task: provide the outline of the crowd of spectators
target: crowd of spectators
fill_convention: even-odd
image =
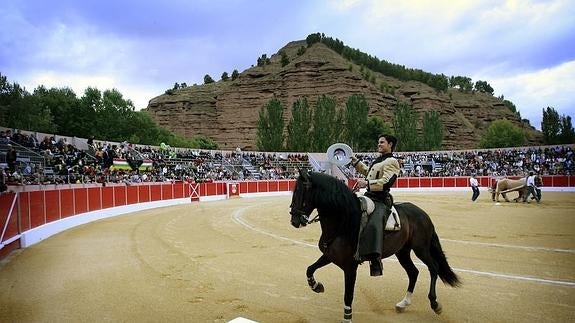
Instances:
[[[470,175],[499,177],[510,176],[525,176],[531,171],[543,175],[571,175],[575,174],[574,158],[575,158],[572,146],[560,146],[531,147],[481,150],[458,151],[399,153],[394,154],[401,166],[400,177],[438,177],[471,176]],[[361,154],[360,156],[367,165],[378,155],[375,154]],[[349,170],[349,175],[354,176],[353,170]]]
[[[88,138],[87,149],[82,150],[67,142],[66,138],[47,135],[40,141],[32,134],[24,134],[8,130],[0,132],[0,143],[7,147],[5,161],[7,165],[0,175],[9,185],[26,184],[99,183],[123,183],[128,184],[146,182],[183,181],[208,182],[226,180],[253,180],[288,179],[297,177],[296,168],[310,167],[308,154],[256,152],[203,150],[197,149],[175,148],[163,144],[158,147],[131,144],[127,142],[109,143]],[[574,158],[572,146],[547,146],[504,149],[435,152],[394,153],[401,165],[401,177],[425,177],[478,176],[523,176],[531,171],[544,175],[574,175]],[[13,146],[18,146],[22,149],[34,152],[44,160],[43,168],[31,161],[21,162],[16,168],[11,161]],[[377,157],[376,153],[357,154],[367,164]],[[357,175],[353,167],[343,166],[342,170],[349,178]],[[125,162],[121,165],[114,162],[119,159]]]

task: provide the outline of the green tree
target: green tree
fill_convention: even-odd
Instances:
[[[545,143],[550,145],[559,143],[560,122],[560,118],[558,112],[552,107],[548,107],[545,109],[543,109],[543,115],[541,124],[541,128],[544,136]]]
[[[335,142],[338,131],[337,123],[336,104],[335,98],[322,95],[317,101],[313,113],[312,142],[312,150],[315,152],[325,152],[329,146]]]
[[[475,83],[475,90],[479,92],[485,93],[493,95],[494,91],[494,89],[490,86],[488,82],[479,80]]]
[[[263,151],[283,151],[283,131],[284,127],[283,112],[283,107],[280,101],[274,96],[267,104],[260,109],[258,122],[257,123],[257,131],[256,138],[258,150]]]
[[[286,150],[293,152],[300,152],[309,151],[311,148],[311,138],[312,112],[309,106],[307,99],[303,98],[304,99],[299,99],[294,102],[292,108],[292,115],[287,127]]]
[[[228,73],[227,72],[223,72],[221,76],[221,80],[224,81],[228,81],[229,77]]]
[[[239,76],[239,71],[238,73],[237,69],[234,69],[232,73],[231,80],[232,78],[232,81],[236,80]]]
[[[560,124],[559,139],[559,143],[562,144],[571,144],[575,143],[575,132],[573,127],[572,125],[571,118],[572,117],[563,115],[561,118]]]
[[[492,122],[481,139],[479,148],[495,148],[516,147],[524,145],[526,141],[526,137],[524,131],[515,125],[510,121],[506,119],[500,119]]]
[[[16,83],[9,83],[7,77],[0,74],[0,125],[12,128],[41,131],[42,132],[53,133],[56,129],[56,125],[53,120],[53,117],[49,108],[39,103],[37,99]]]
[[[212,150],[219,149],[218,144],[212,139],[208,137],[201,135],[197,136],[196,136],[191,139],[189,148],[209,149]],[[179,146],[174,144],[173,146],[178,147],[188,147],[186,146]]]
[[[102,109],[98,114],[98,129],[102,135],[102,138],[106,138],[108,140],[122,142],[120,141],[128,140],[135,131],[136,128],[133,123],[133,116],[135,109],[131,100],[126,100],[120,92],[116,89],[109,90],[105,90],[102,95]]]
[[[89,125],[85,123],[84,113],[81,109],[80,102],[73,90],[69,88],[55,88],[47,89],[43,86],[40,86],[34,90],[35,103],[41,107],[48,108],[53,118],[55,124],[57,125],[56,132],[61,135],[72,136],[84,136],[87,131],[86,129]]]
[[[575,136],[570,116],[563,115],[559,116],[558,112],[552,107],[543,108],[543,118],[541,124],[542,131],[544,135],[544,139],[545,143],[550,145],[557,144],[572,144],[575,140]]]
[[[16,83],[11,84],[0,73],[0,124],[9,127],[13,128],[87,138],[92,135],[101,140],[118,141],[127,140],[134,143],[156,145],[164,142],[174,147],[181,147],[211,149],[217,149],[217,145],[212,139],[200,136],[189,140],[158,126],[145,111],[136,112],[132,101],[124,98],[118,90],[114,89],[101,92],[95,88],[87,88],[82,97],[78,99],[73,91],[68,88],[54,88],[48,89],[43,86],[37,87],[31,95]],[[178,88],[187,87],[184,82]]]
[[[412,106],[403,102],[398,102],[396,106],[393,121],[393,126],[395,135],[398,139],[396,151],[414,151],[418,150],[417,135],[417,115]]]
[[[363,152],[368,152],[374,150],[378,139],[380,135],[384,134],[388,134],[392,133],[391,129],[379,116],[370,117],[366,127],[361,130],[361,140],[359,144],[358,151]]]
[[[464,92],[471,92],[473,88],[473,84],[471,78],[462,76],[451,76],[450,80],[449,81],[450,87],[459,89],[459,91]]]
[[[210,84],[215,82],[212,77],[208,74],[207,73],[204,77],[204,84]]]
[[[26,92],[23,97],[15,101],[11,105],[11,111],[18,111],[15,113],[11,113],[9,117],[9,123],[4,125],[13,128],[30,130],[34,130],[49,133],[54,133],[58,126],[54,122],[53,117],[49,108],[38,103],[37,98],[31,95]]]
[[[257,59],[257,66],[262,67],[270,64],[270,60],[267,56],[267,54],[262,54],[262,56]]]
[[[345,108],[343,111],[343,127],[342,140],[355,150],[359,148],[361,140],[363,136],[362,131],[367,126],[368,120],[369,108],[364,95],[354,94],[347,99]]]
[[[520,112],[517,109],[514,103],[508,100],[502,99],[503,104],[511,111],[520,118],[521,118]]]
[[[288,55],[284,52],[286,51],[281,50],[279,53],[281,57],[281,66],[283,67],[289,64],[290,62]]]
[[[443,138],[443,125],[440,119],[438,111],[431,111],[429,112],[425,112],[423,118],[423,129],[422,133],[423,139],[423,145],[422,149],[427,151],[438,150],[440,149],[442,144]]]

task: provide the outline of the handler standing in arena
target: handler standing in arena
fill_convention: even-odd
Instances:
[[[474,203],[480,194],[479,188],[479,184],[475,174],[472,174],[469,180],[470,185],[472,189],[473,194],[472,196],[472,200]]]
[[[392,154],[396,146],[397,140],[394,136],[385,134],[378,137],[378,151],[381,155],[373,161],[370,167],[366,165],[355,156],[351,156],[352,164],[360,174],[367,175],[366,179],[359,179],[357,183],[357,188],[367,188],[365,195],[380,204],[384,205],[385,209],[384,219],[389,214],[392,202],[389,193],[391,187],[398,177],[400,168],[397,159],[394,158]],[[373,221],[377,224],[372,227],[366,227],[363,233],[367,236],[366,243],[370,244],[364,248],[367,252],[363,255],[360,248],[360,255],[362,258],[370,261],[370,276],[379,276],[383,274],[383,268],[381,258],[383,247],[383,220],[381,221]]]

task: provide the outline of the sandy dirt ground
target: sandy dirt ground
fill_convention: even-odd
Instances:
[[[315,294],[306,286],[305,269],[321,255],[316,246],[319,235],[319,224],[295,230],[289,223],[289,196],[281,197],[239,198],[226,201],[206,202],[149,210],[95,222],[63,232],[25,250],[14,253],[0,264],[0,322],[225,322],[241,317],[261,322],[339,322],[343,316],[343,272],[333,265],[320,269],[315,276],[327,288],[324,294]],[[450,264],[464,283],[461,288],[451,288],[438,282],[438,300],[444,307],[440,316],[431,311],[427,297],[430,278],[426,268],[419,263],[420,274],[411,305],[404,313],[395,313],[394,305],[404,297],[407,285],[407,276],[394,257],[384,260],[384,277],[370,277],[368,264],[360,265],[354,301],[354,322],[575,322],[575,193],[544,192],[542,204],[502,203],[496,206],[484,190],[477,202],[471,203],[470,192],[417,193],[395,192],[395,201],[411,201],[426,210],[431,216]]]

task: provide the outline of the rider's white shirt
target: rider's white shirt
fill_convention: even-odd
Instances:
[[[534,183],[535,176],[533,175],[527,177],[526,185],[529,186],[535,186],[535,181]]]
[[[476,178],[471,177],[469,181],[471,186],[474,187],[478,186],[478,182]]]

